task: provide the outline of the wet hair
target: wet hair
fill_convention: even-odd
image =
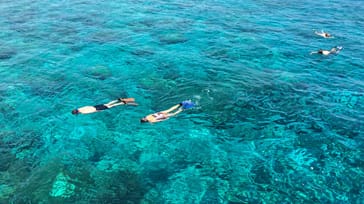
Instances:
[[[79,114],[79,110],[78,109],[74,109],[73,111],[72,109],[72,114]]]
[[[149,122],[146,118],[143,118],[139,121],[142,123]]]

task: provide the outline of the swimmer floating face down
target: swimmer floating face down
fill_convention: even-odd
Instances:
[[[110,103],[96,105],[94,106],[86,106],[72,110],[72,114],[76,115],[79,114],[86,114],[93,113],[101,111],[112,108],[113,107],[123,105],[139,105],[135,103],[135,99],[133,98],[119,98],[119,99],[108,102]]]
[[[160,122],[169,119],[169,118],[178,114],[184,110],[187,109],[192,108],[196,105],[194,103],[189,100],[188,101],[184,101],[179,104],[175,105],[170,108],[166,110],[162,111],[152,114],[148,115],[140,120],[141,123],[145,123],[147,122],[151,123]]]
[[[321,32],[315,31],[315,34],[325,38],[333,38],[333,36],[332,35],[328,33],[323,31],[322,29]]]
[[[320,49],[317,51],[309,53],[312,55],[312,54],[316,54],[327,55],[325,56],[332,54],[337,54],[344,48],[341,46],[337,46],[335,47],[334,47],[330,50],[326,50]]]

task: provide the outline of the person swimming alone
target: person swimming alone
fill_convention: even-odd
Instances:
[[[184,101],[179,104],[175,105],[170,108],[166,110],[162,111],[152,114],[148,115],[140,120],[143,123],[147,122],[151,123],[160,122],[169,119],[169,118],[178,114],[184,110],[187,109],[192,108],[196,105],[194,103],[189,100],[188,101]]]
[[[320,54],[324,55],[337,54],[344,48],[340,46],[335,46],[337,47],[334,47],[330,50],[323,50],[321,49],[315,52],[314,52],[309,53],[312,55],[313,54]]]
[[[333,38],[333,36],[332,35],[328,33],[323,31],[322,29],[321,32],[315,31],[315,34],[325,38]]]
[[[86,114],[93,113],[105,110],[116,106],[125,105],[139,105],[135,103],[135,99],[133,98],[119,98],[119,99],[111,101],[111,102],[105,104],[101,104],[93,106],[86,106],[76,109],[75,108],[72,112],[72,114]]]

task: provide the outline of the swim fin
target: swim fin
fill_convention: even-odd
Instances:
[[[185,109],[193,108],[195,105],[191,100],[187,100],[182,102],[181,101],[182,108]]]

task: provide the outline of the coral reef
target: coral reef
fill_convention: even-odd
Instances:
[[[50,193],[51,196],[56,197],[68,198],[74,195],[75,187],[75,185],[71,183],[69,176],[65,175],[61,172],[56,177],[52,186],[52,189]]]
[[[1,2],[0,77],[0,203],[45,203],[96,204],[179,203],[226,204],[261,203],[364,203],[364,142],[363,138],[364,120],[362,28],[362,7],[356,5],[357,12],[352,12],[353,1],[344,1],[328,6],[326,1],[286,1],[284,10],[281,1],[190,1],[92,1],[84,0],[62,1],[8,1]],[[140,123],[140,118],[148,114],[163,110],[188,99],[197,104],[194,108],[185,110],[165,121],[152,124]],[[121,97],[134,97],[139,106],[120,106],[92,114],[72,115],[71,111],[78,107],[105,103]],[[322,16],[340,18],[345,24],[326,20],[324,25],[338,36],[333,39],[315,39],[312,27],[322,26]],[[308,53],[320,46],[325,47],[337,40],[347,47],[339,55],[312,56]],[[338,25],[347,32],[337,32]],[[308,24],[307,13],[312,14]]]
[[[99,65],[99,66],[90,67],[86,69],[83,71],[85,75],[85,76],[96,79],[103,80],[104,80],[112,76],[112,73],[109,67]]]

